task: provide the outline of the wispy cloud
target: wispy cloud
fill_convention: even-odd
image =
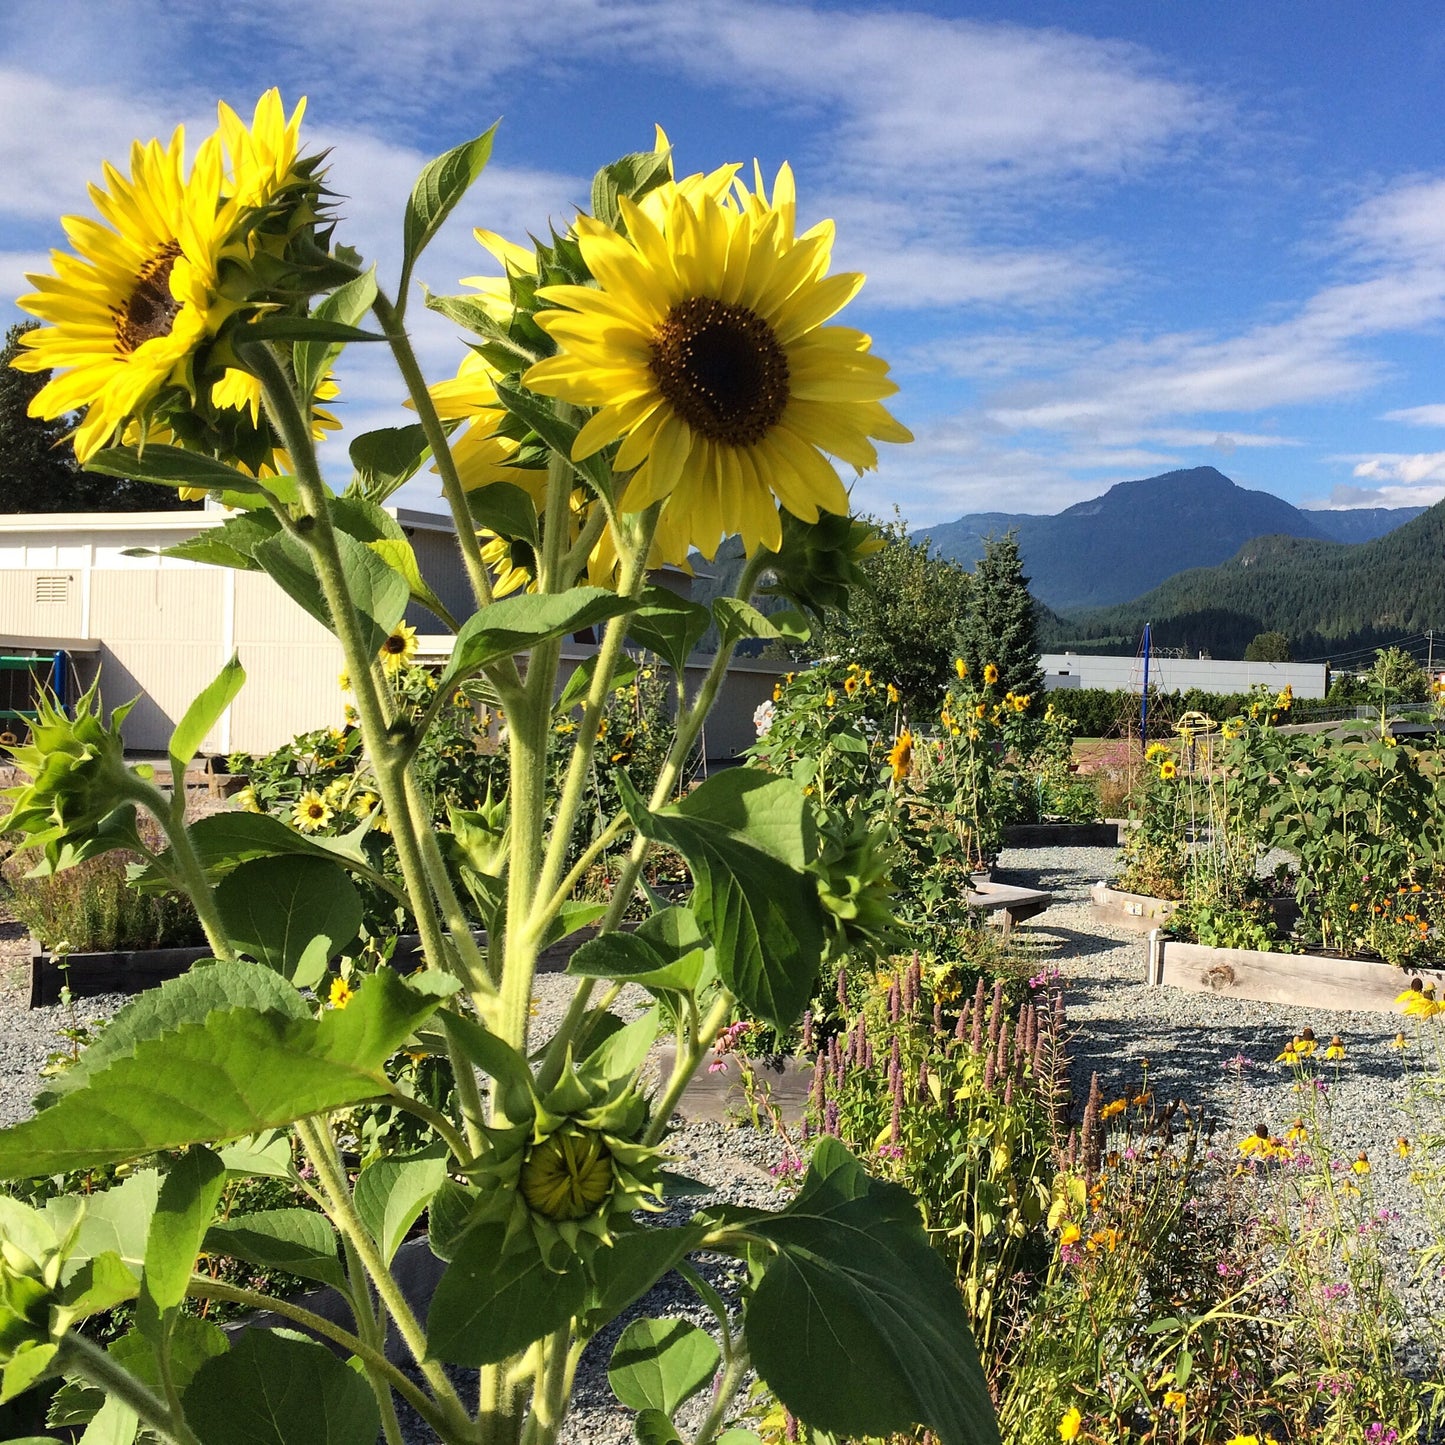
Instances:
[[[1384,413],[1382,420],[1401,422],[1407,425],[1430,427],[1445,427],[1445,404],[1428,404],[1415,407],[1400,409]]]

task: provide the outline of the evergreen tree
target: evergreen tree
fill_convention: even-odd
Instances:
[[[75,423],[72,417],[46,421],[28,415],[29,403],[49,380],[50,372],[32,373],[15,370],[10,363],[21,349],[21,337],[38,324],[33,322],[11,325],[0,353],[0,513],[37,512],[171,510],[186,507],[174,489],[141,482],[122,480],[81,471],[68,437]]]
[[[862,563],[867,584],[851,593],[847,614],[831,617],[807,648],[812,657],[835,657],[868,668],[880,684],[890,682],[898,687],[915,718],[933,714],[958,654],[959,631],[966,612],[971,579],[961,567],[931,553],[928,538],[911,541],[900,515],[890,523],[877,523],[883,546]]]
[[[1287,635],[1279,631],[1258,632],[1245,649],[1243,657],[1244,661],[1273,662],[1290,662],[1290,647]]]
[[[1041,706],[1043,677],[1041,670],[1034,599],[1030,596],[1015,533],[986,540],[984,554],[973,572],[969,603],[962,630],[961,651],[973,678],[982,678],[985,665],[992,664],[999,669],[999,688],[1033,696]]]

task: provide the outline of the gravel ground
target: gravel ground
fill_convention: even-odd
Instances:
[[[1055,904],[1019,934],[1043,965],[1061,970],[1073,1036],[1073,1087],[1081,1100],[1095,1071],[1107,1098],[1136,1090],[1145,1068],[1157,1103],[1177,1096],[1197,1106],[1216,1124],[1215,1140],[1221,1156],[1232,1161],[1236,1142],[1261,1122],[1280,1133],[1299,1111],[1288,1068],[1273,1062],[1284,1041],[1309,1025],[1323,1041],[1338,1032],[1346,1042],[1349,1057],[1328,1092],[1338,1154],[1349,1159],[1361,1148],[1369,1153],[1374,1204],[1401,1216],[1386,1233],[1407,1305],[1418,1301],[1408,1250],[1426,1242],[1408,1162],[1395,1157],[1394,1140],[1418,1132],[1407,1112],[1400,1056],[1390,1045],[1402,1021],[1391,1015],[1310,1010],[1144,986],[1144,936],[1102,917],[1088,904],[1088,887],[1114,870],[1114,849],[1006,850],[996,872],[1003,881],[1052,890]],[[672,1136],[680,1170],[712,1185],[714,1201],[757,1205],[775,1196],[767,1167],[777,1159],[778,1141],[749,1129],[698,1122]],[[38,1069],[67,1021],[61,1008],[27,1011],[24,992],[0,987],[0,1122],[26,1116]],[[632,1439],[628,1414],[611,1402],[604,1371],[620,1322],[584,1356],[574,1410],[563,1435],[570,1445],[619,1445]],[[690,1292],[671,1276],[632,1312],[684,1316],[706,1323]],[[559,1014],[569,986],[561,976],[540,980],[537,1031],[542,1038]],[[122,999],[83,999],[76,1009],[81,1020],[106,1016]],[[0,983],[4,980],[20,949],[0,933]],[[407,1440],[419,1444],[432,1438],[418,1420],[408,1424]],[[719,1287],[730,1287],[729,1266],[720,1261],[712,1270]],[[707,1199],[679,1205],[681,1218]]]

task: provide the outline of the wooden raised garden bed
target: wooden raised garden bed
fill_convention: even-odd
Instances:
[[[1117,847],[1121,840],[1120,824],[1116,821],[1073,823],[1068,822],[1008,825],[1003,828],[1003,846],[1007,848],[1029,849],[1052,847]]]
[[[1090,902],[1113,921],[1144,932],[1157,928],[1181,906],[1181,900],[1171,900],[1119,890],[1100,882],[1093,885],[1090,891]]]
[[[1416,976],[1438,986],[1445,982],[1445,970],[1405,969],[1380,961],[1315,954],[1221,948],[1170,940],[1157,927],[1149,935],[1146,962],[1146,984],[1296,1006],[1355,1011],[1400,1013],[1396,998]]]
[[[1045,891],[1025,888],[976,878],[966,895],[967,907],[987,913],[989,922],[998,925],[1006,935],[1018,924],[1043,912],[1052,903],[1052,894]]]

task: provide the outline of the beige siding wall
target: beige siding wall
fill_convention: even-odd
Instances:
[[[0,568],[0,633],[28,636],[77,638],[82,636],[85,571],[79,568]]]

